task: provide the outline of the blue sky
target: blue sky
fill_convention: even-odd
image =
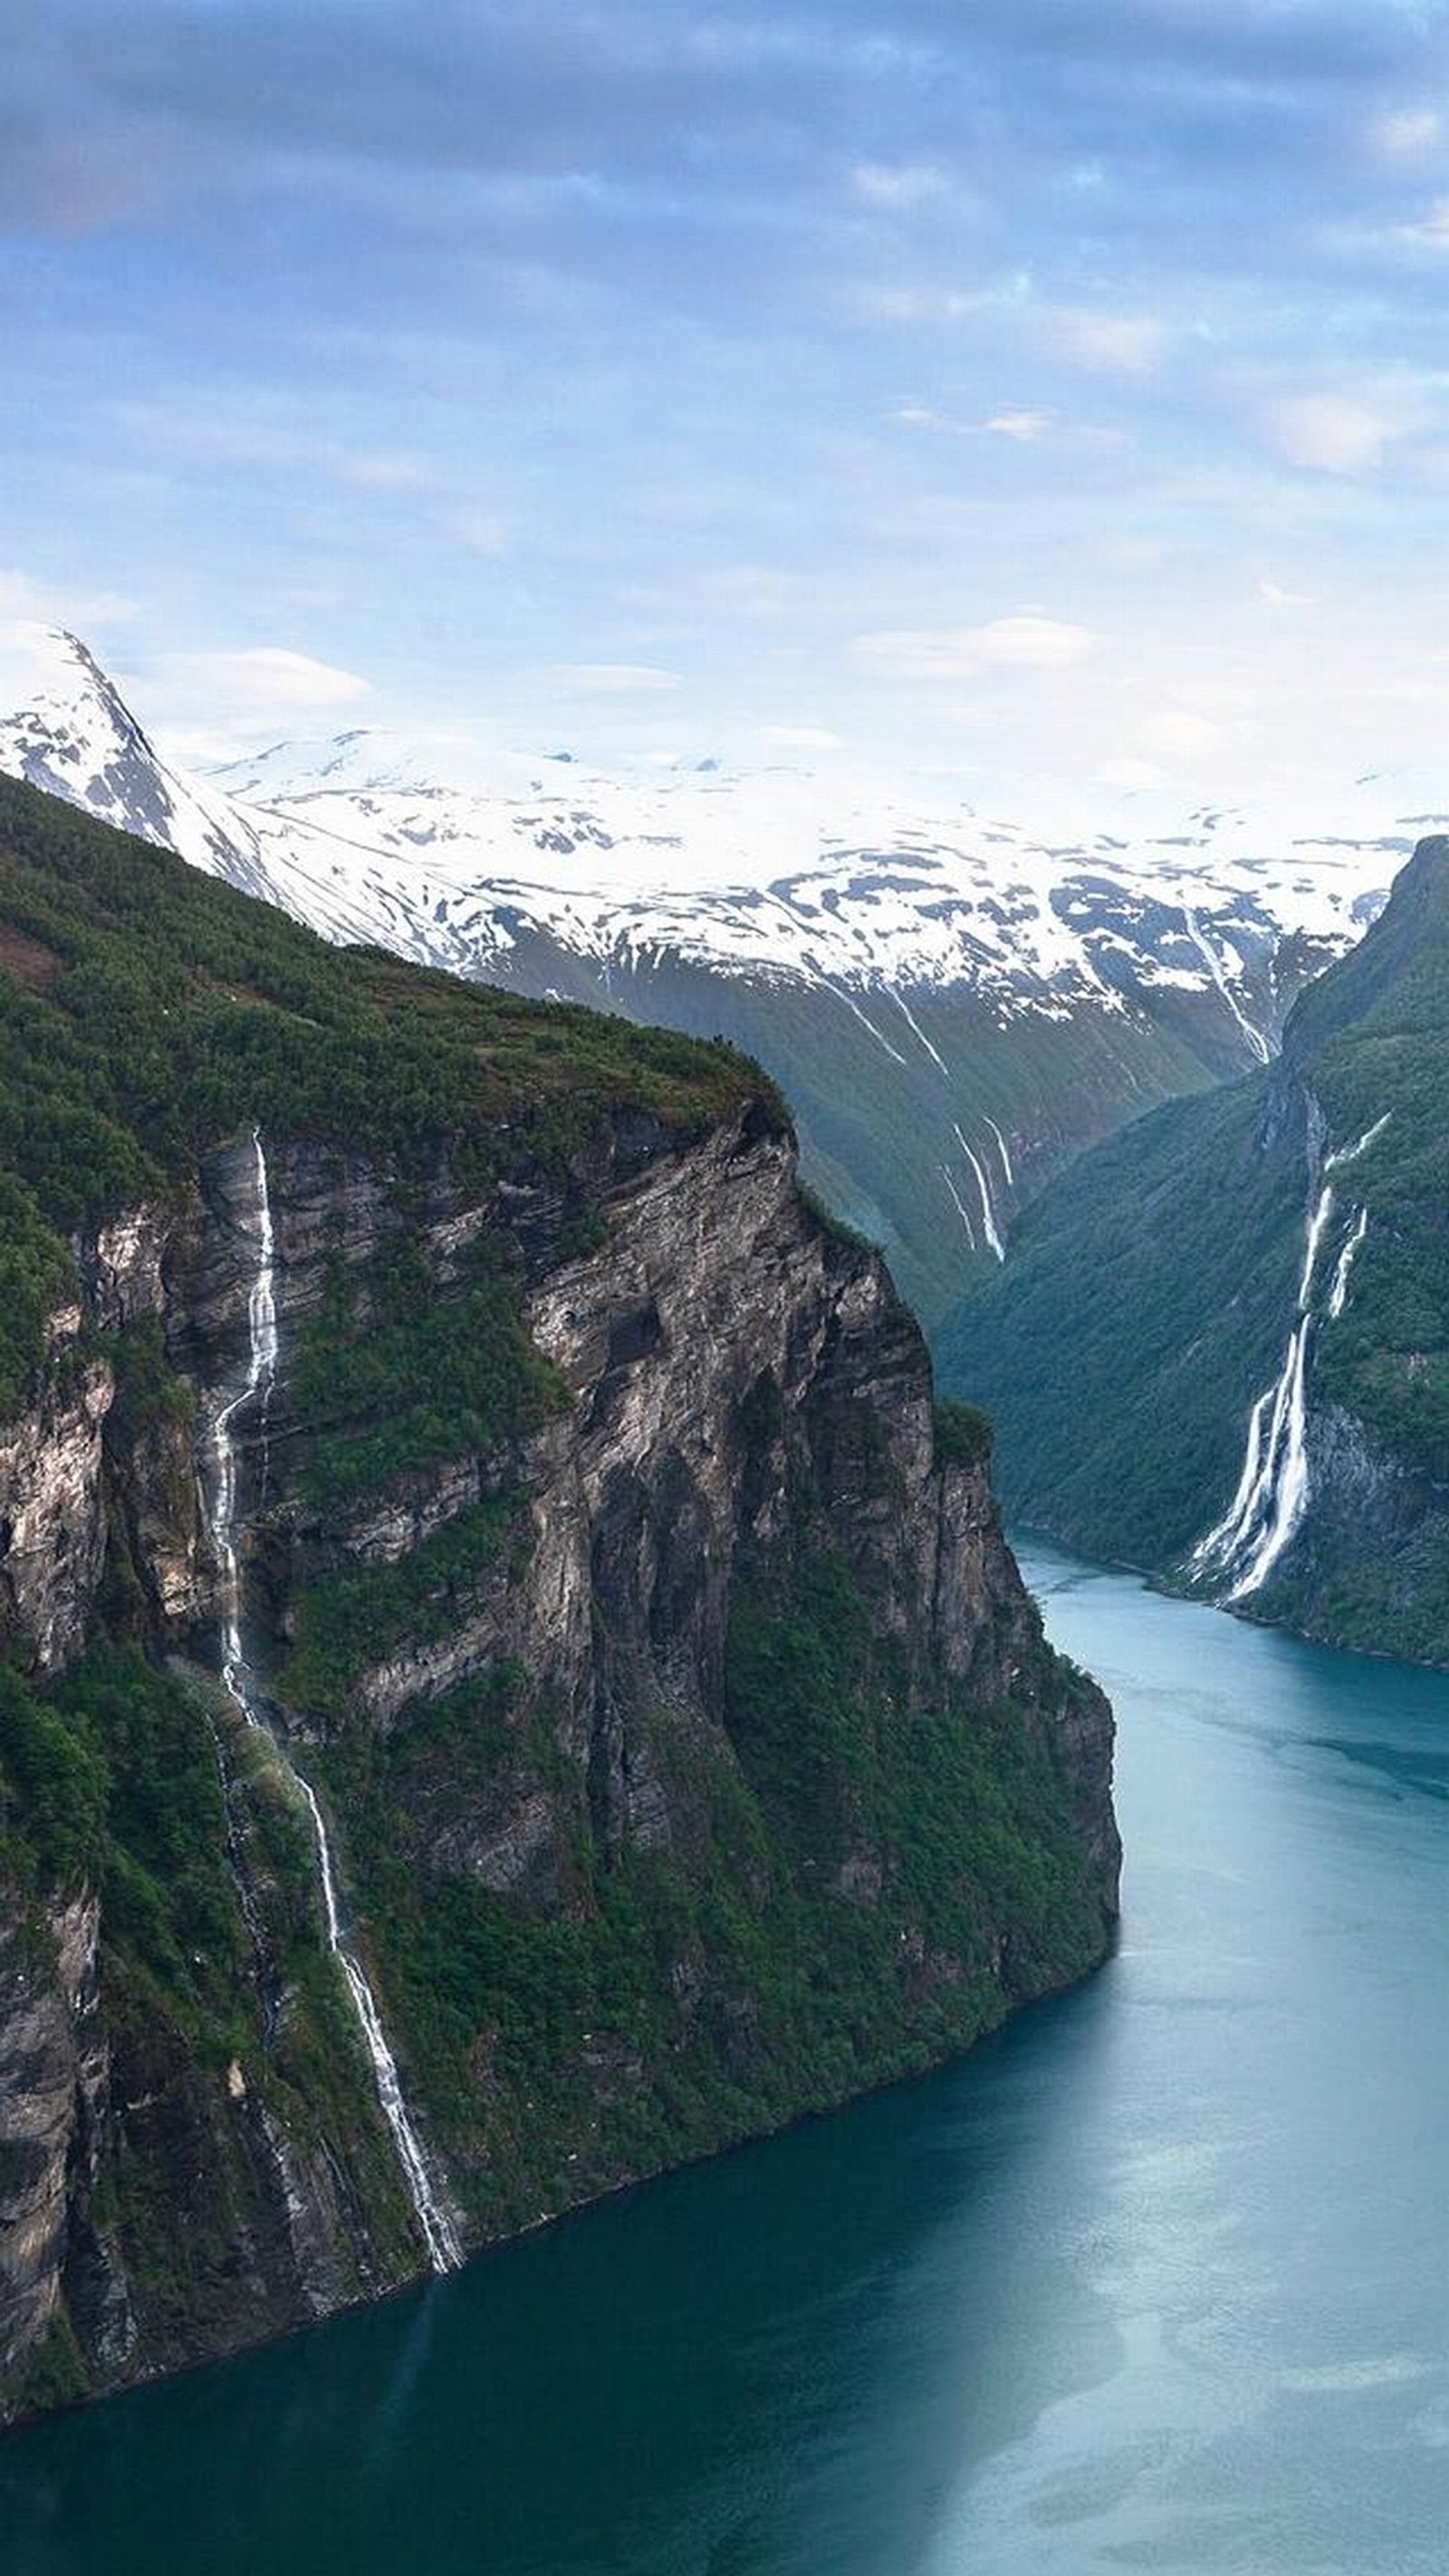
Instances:
[[[0,147],[2,613],[76,622],[155,722],[192,750],[360,721],[478,727],[480,737],[656,759],[690,754],[928,771],[971,798],[1028,816],[1068,800],[1271,793],[1375,763],[1449,773],[1449,17],[1447,0],[844,0],[488,7],[475,0],[13,0]]]

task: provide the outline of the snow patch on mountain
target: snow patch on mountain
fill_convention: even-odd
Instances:
[[[373,729],[351,729],[320,744],[282,743],[193,779],[165,761],[82,644],[53,635],[44,683],[24,709],[0,720],[0,765],[277,902],[333,938],[370,941],[462,971],[506,978],[521,943],[542,936],[605,970],[645,971],[667,958],[733,976],[830,985],[891,1057],[920,1046],[947,1070],[901,996],[968,986],[1003,1026],[1026,1015],[1066,1020],[1087,1001],[1106,1014],[1153,1009],[1154,996],[1203,995],[1223,1010],[1249,1059],[1276,1047],[1274,994],[1283,942],[1307,943],[1319,964],[1348,947],[1378,908],[1408,841],[1391,832],[1361,841],[1344,835],[1290,846],[1264,839],[1246,816],[1202,808],[1183,831],[1126,847],[1114,836],[1054,847],[960,807],[934,816],[900,798],[784,770],[744,774],[713,767],[607,776],[560,756],[490,757],[485,785],[441,785],[409,747]],[[893,1017],[882,1026],[871,993],[890,995]]]

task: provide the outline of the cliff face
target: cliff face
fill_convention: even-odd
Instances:
[[[1026,1994],[1088,1966],[1103,1944],[1116,1893],[1107,1706],[1053,1663],[1001,1537],[984,1462],[937,1463],[925,1348],[875,1256],[830,1231],[797,1195],[789,1135],[753,1111],[687,1144],[637,1119],[599,1140],[567,1185],[526,1170],[477,1203],[436,1173],[405,1225],[394,1178],[299,1141],[270,1151],[282,1362],[268,1415],[243,1441],[246,1596],[261,1671],[348,1838],[380,1988],[475,2239],[965,2042]],[[298,1959],[296,1917],[312,1903],[284,1783],[267,1745],[213,1705],[246,2007],[225,2065],[201,2063],[187,2014],[148,2017],[134,1961],[106,1976],[94,1893],[13,1935],[0,1978],[0,2096],[8,2196],[0,2226],[0,2324],[12,2382],[33,2394],[117,2381],[294,2322],[403,2275],[418,2259],[386,2139],[316,1949]],[[3,1449],[7,1632],[40,1676],[78,1649],[119,1587],[153,1646],[209,1657],[220,1608],[191,1462],[205,1423],[243,1378],[256,1223],[248,1148],[215,1156],[167,1227],[147,1211],[81,1252],[88,1316],[118,1333],[112,1357],[80,1360],[77,1315]],[[759,1720],[732,1630],[746,1598],[757,1634],[789,1629],[798,1581],[824,1567],[867,1647],[861,1667],[829,1678],[866,1741],[887,1722],[936,1734],[948,1705],[1017,1710],[1013,1725],[1062,1804],[1044,1839],[1076,1853],[1079,1903],[1055,1959],[1006,1889],[975,1891],[967,1941],[939,1939],[939,1893],[903,1890],[902,1818],[871,1778],[806,1784],[835,1814],[819,1851],[795,1853],[801,1798],[754,1759]],[[523,1272],[528,1330],[556,1374],[544,1418],[506,1440],[388,1477],[323,1507],[296,1353],[340,1314],[367,1316],[380,1263],[420,1250],[427,1298],[446,1314],[480,1245]],[[606,1942],[557,2041],[578,2055],[551,2067],[555,2132],[524,2141],[529,2040],[508,2069],[508,1959],[480,1964],[476,2016],[462,2043],[423,2029],[430,1958],[417,1958],[417,1905],[461,1902],[460,1955],[479,1933],[587,1948],[600,1915],[644,1870],[669,1897],[649,1934],[669,2029],[610,2028]],[[774,2056],[800,2023],[767,1992],[772,1943],[794,1975],[798,1868],[816,1905],[869,1918],[875,1946],[898,1951],[895,2032],[872,2032],[856,2064],[794,2072]],[[405,1610],[361,1625],[337,1674],[308,1684],[320,1604],[414,1575]],[[127,1400],[127,1334],[164,1334],[168,1403]],[[699,1892],[742,1908],[753,1949],[691,1915]],[[661,2119],[648,2106],[662,2043],[668,2073],[699,2095]],[[703,2074],[723,2024],[735,2060],[713,2104]],[[599,1241],[583,1253],[568,1243],[582,1181]],[[318,2092],[306,2064],[330,2039],[342,2060]],[[102,2249],[94,2216],[99,2177],[116,2215]],[[190,2227],[160,2255],[163,2208]]]
[[[130,846],[92,829],[62,908],[38,865],[10,880],[0,829],[0,893],[48,964],[43,998],[0,984],[0,1086],[90,1068],[52,1132],[81,1136],[106,1189],[40,1141],[9,1186],[12,1310],[0,1316],[0,1371],[20,1387],[0,1449],[0,2415],[124,2383],[305,2321],[615,2186],[936,2061],[1102,1957],[1116,1906],[1110,1712],[1094,1688],[1052,1656],[999,1533],[980,1423],[934,1410],[926,1351],[878,1259],[801,1199],[785,1116],[754,1070],[718,1051],[342,959],[221,888],[175,887],[150,852],[160,922],[192,905],[183,965],[160,933],[118,950],[114,916],[154,893]],[[59,976],[65,938],[106,905],[80,973]]]
[[[1449,1158],[1441,1112],[1449,1070],[1449,840],[1422,842],[1362,945],[1302,995],[1288,1022],[1282,1059],[1251,1082],[1156,1113],[1088,1159],[1040,1204],[999,1284],[960,1316],[947,1363],[998,1414],[1007,1494],[1024,1517],[1094,1552],[1146,1565],[1220,1603],[1343,1645],[1449,1663]]]
[[[37,2346],[59,2313],[62,2270],[71,2251],[83,2255],[84,2220],[75,2224],[90,2200],[108,2083],[108,2054],[98,2026],[97,1942],[100,1907],[89,1893],[51,1908],[40,1922],[23,1907],[13,1886],[7,1889],[7,1926],[0,1938],[0,2370],[10,2371]],[[111,2345],[120,2359],[127,2339],[124,2326]]]

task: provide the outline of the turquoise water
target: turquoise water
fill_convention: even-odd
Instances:
[[[1129,1855],[1121,1955],[1085,1990],[1040,2009],[956,2069],[614,2202],[421,2291],[275,2348],[0,2441],[0,2568],[5,2576],[332,2576],[990,2576],[1172,2569],[1235,2576],[1444,2576],[1449,2540],[1449,1678],[1326,1655],[1033,1548],[1023,1558],[1057,1641],[1103,1677],[1118,1704],[1120,1808]]]

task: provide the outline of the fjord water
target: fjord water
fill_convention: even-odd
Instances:
[[[1449,1678],[1319,1652],[1032,1546],[1023,1560],[1056,1641],[1105,1679],[1120,1713],[1119,1796],[1128,1857],[1121,1953],[1090,1986],[1037,2010],[955,2069],[616,2201],[392,2302],[283,2345],[0,2441],[0,2565],[8,2576],[190,2576],[758,2576],[1080,2576],[1121,2569],[1270,2576],[1443,2576],[1449,2529]]]

